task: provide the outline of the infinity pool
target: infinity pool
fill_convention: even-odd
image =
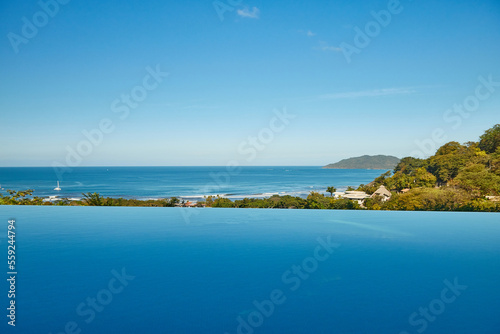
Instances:
[[[3,227],[0,236],[1,251],[4,255],[4,275],[8,279],[7,255],[9,219],[15,219],[15,330],[8,322],[10,282],[5,279],[1,283],[3,311],[1,333],[274,333],[500,333],[500,214],[481,213],[392,212],[234,209],[43,207],[0,206],[0,215]]]

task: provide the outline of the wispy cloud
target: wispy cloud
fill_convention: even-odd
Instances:
[[[316,33],[310,30],[298,30],[298,33],[305,36],[309,37],[313,37],[317,35]]]
[[[342,48],[334,46],[332,46],[325,42],[324,41],[320,41],[320,46],[317,48],[320,50],[325,51],[342,52]]]
[[[260,15],[260,11],[257,7],[253,7],[251,11],[250,10],[248,7],[245,7],[245,8],[237,10],[237,14],[242,17],[255,19],[259,19]]]
[[[347,99],[369,97],[374,97],[396,95],[404,95],[416,93],[416,90],[410,87],[411,88],[394,88],[378,89],[361,91],[351,92],[336,93],[321,95],[320,98],[323,99]]]

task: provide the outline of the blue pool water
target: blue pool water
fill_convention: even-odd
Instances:
[[[0,333],[100,333],[395,333],[500,333],[500,219],[498,214],[482,213],[398,212],[230,209],[43,207],[0,206],[0,256],[7,256],[7,220],[15,217],[17,243],[16,330],[7,325],[8,282],[2,278],[0,285],[3,312]],[[6,260],[2,269],[6,278]]]
[[[58,170],[48,167],[25,168],[13,167],[0,168],[0,177],[1,193],[8,189],[18,190],[35,189],[34,195],[44,197],[58,194],[62,197],[81,198],[81,193],[98,192],[103,196],[145,199],[143,198],[180,197],[193,200],[202,199],[204,195],[224,195],[232,199],[247,197],[268,197],[274,194],[300,196],[304,197],[312,191],[324,192],[328,186],[334,186],[341,190],[349,186],[357,186],[371,182],[386,170],[349,170],[323,169],[319,167],[284,167],[243,167],[233,170],[226,167],[84,167]],[[59,179],[62,191],[53,191]]]

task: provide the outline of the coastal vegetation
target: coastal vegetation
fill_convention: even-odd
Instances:
[[[57,201],[48,201],[33,195],[33,190],[18,191],[7,190],[7,195],[0,194],[0,205],[60,205],[83,206],[131,206],[164,207],[189,206],[220,208],[259,208],[292,209],[406,210],[419,211],[477,211],[500,212],[500,123],[483,133],[478,142],[468,142],[463,144],[453,141],[445,144],[438,149],[434,155],[426,159],[407,157],[400,160],[392,171],[385,172],[367,185],[361,185],[356,189],[348,186],[347,191],[357,191],[367,195],[361,202],[333,195],[338,191],[334,186],[327,186],[324,193],[312,192],[305,198],[287,195],[283,196],[276,195],[266,198],[246,198],[233,201],[227,198],[218,196],[209,196],[197,203],[186,202],[174,197],[166,199],[144,200],[104,197],[97,193],[85,193],[81,200],[58,199]],[[378,196],[378,190],[385,187],[389,192],[386,197]]]
[[[383,174],[368,185],[361,185],[359,189],[371,195],[379,186],[383,185],[393,193],[389,201],[382,202],[371,199],[365,202],[365,206],[369,209],[402,210],[491,211],[500,211],[500,123],[483,133],[478,142],[469,142],[462,144],[452,141],[441,146],[434,155],[426,159],[419,159],[411,157],[403,158],[392,173],[388,172]]]

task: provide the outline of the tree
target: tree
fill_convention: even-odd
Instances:
[[[434,175],[437,179],[437,182],[442,186],[457,176],[459,170],[477,156],[474,147],[467,147],[455,142],[450,142],[445,144],[439,148],[435,155],[429,158],[429,162],[428,171]]]
[[[461,170],[455,180],[458,186],[459,187],[465,190],[474,196],[489,195],[496,195],[500,194],[500,176],[497,175],[491,172],[482,164],[471,164]]]
[[[330,203],[330,199],[324,196],[324,195],[317,192],[311,192],[308,196],[306,200],[305,208],[308,209],[327,209]]]
[[[335,199],[331,198],[328,207],[328,209],[341,210],[354,210],[361,209],[361,207],[358,203],[357,201],[350,200],[345,198],[337,199]]]
[[[334,187],[332,186],[329,187],[328,186],[326,192],[330,193],[332,198],[333,194],[333,193],[337,191],[338,190]]]
[[[374,193],[379,187],[381,185],[376,185],[375,182],[371,182],[370,184],[366,185],[362,184],[358,187],[357,191],[362,191],[370,195]]]
[[[304,208],[306,202],[307,201],[299,197],[293,197],[289,195],[286,195],[281,197],[280,198],[278,202],[274,207],[275,208],[282,208],[284,209],[289,208],[300,209]]]
[[[471,196],[465,191],[461,189],[456,189],[448,187],[443,187],[438,189],[434,188],[422,188],[414,189],[406,193],[395,196],[388,201],[384,203],[383,209],[394,210],[429,211],[451,211],[460,210],[465,205],[470,202]]]
[[[490,155],[491,159],[488,164],[491,171],[498,175],[500,175],[500,147],[499,145],[494,153]]]
[[[389,180],[386,182],[389,187],[389,189],[394,189],[398,191],[401,191],[402,189],[411,188],[414,181],[414,178],[401,172],[396,172],[398,173],[394,174],[390,182]]]
[[[384,184],[384,181],[391,176],[392,172],[390,171],[388,171],[379,176],[380,177],[375,178],[374,182],[377,186],[378,185]]]
[[[22,191],[18,191],[7,189],[6,192],[11,196],[4,196],[0,193],[0,204],[13,205],[38,205],[42,204],[42,199],[38,197],[34,197],[33,199],[30,199],[29,196],[32,196],[34,190],[30,189]]]
[[[479,148],[484,151],[488,153],[494,153],[499,146],[500,146],[500,124],[496,124],[496,125],[489,129],[485,131],[485,133],[481,136],[480,137]]]
[[[173,198],[166,199],[161,202],[161,204],[165,207],[175,207],[178,203],[179,205],[180,201],[179,198],[175,197],[171,197]]]
[[[82,193],[82,194],[84,197],[83,202],[90,206],[103,206],[104,204],[103,200],[105,199],[98,193],[93,193],[87,192],[89,193]]]
[[[221,197],[218,195],[216,199],[213,201],[212,206],[212,207],[217,208],[231,208],[235,207],[235,205],[231,200],[227,198]]]
[[[366,208],[370,210],[379,210],[383,208],[384,204],[384,200],[382,196],[375,195],[375,196],[368,198],[363,203]]]
[[[409,175],[413,175],[416,171],[417,169],[422,168],[427,168],[428,164],[428,160],[411,157],[404,157],[406,158],[402,158],[398,164],[394,169],[394,173],[401,172],[404,174]]]
[[[413,186],[418,187],[434,187],[437,181],[437,178],[432,174],[426,171],[426,169],[421,167],[422,168],[417,168],[415,172],[415,177],[413,182]]]
[[[435,154],[435,156],[446,155],[451,154],[455,154],[461,151],[466,148],[466,147],[455,141],[453,141],[445,144],[440,147]]]
[[[208,196],[204,196],[205,200],[206,207],[211,207],[214,201],[214,196],[210,196],[212,195]]]
[[[435,186],[437,179],[434,175],[430,173],[423,167],[419,167],[412,171],[411,174],[407,174],[400,170],[396,172],[392,177],[388,178],[384,181],[384,184],[388,189],[400,191],[404,189],[410,188],[423,187],[431,187]]]

